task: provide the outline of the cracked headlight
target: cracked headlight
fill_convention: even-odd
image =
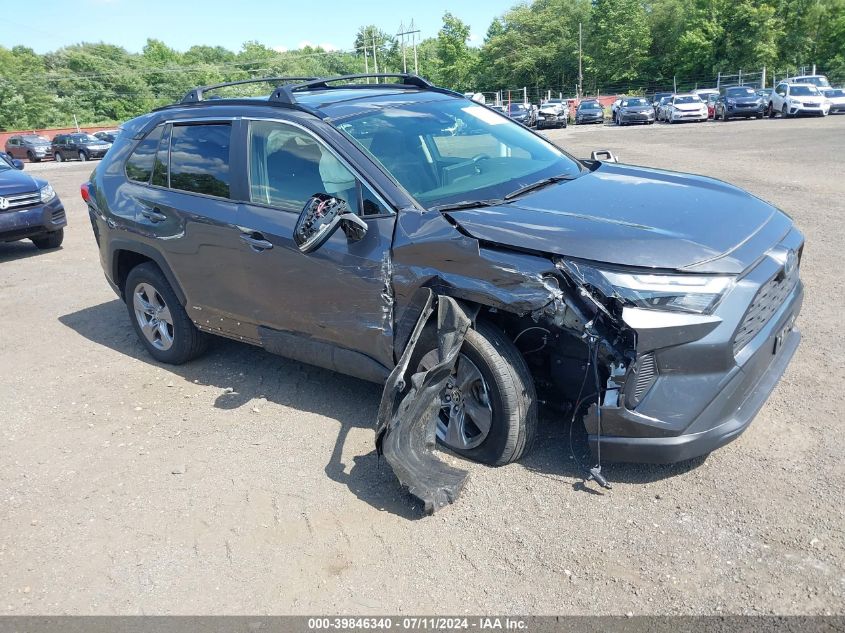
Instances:
[[[46,203],[50,201],[57,196],[50,183],[40,188],[39,193],[41,202]]]
[[[564,262],[565,268],[579,280],[594,287],[607,298],[615,298],[624,304],[646,309],[704,314],[710,313],[733,284],[735,277],[722,275],[635,273],[620,270],[602,269],[577,262]]]

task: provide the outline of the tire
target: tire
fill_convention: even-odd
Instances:
[[[85,162],[89,160],[88,154],[85,152],[80,150],[78,153],[78,157],[80,161]]]
[[[64,158],[62,154],[60,152],[56,151],[54,155],[54,160],[59,163],[63,162]]]
[[[769,118],[774,118],[775,116],[775,112],[774,107],[772,102],[771,101],[768,105],[767,110],[767,114]]]
[[[31,238],[31,240],[36,247],[41,250],[45,250],[57,248],[62,245],[64,233],[63,229],[59,229],[59,230],[51,232],[41,237]]]
[[[462,374],[473,373],[462,368],[468,367],[477,371],[482,380],[474,383],[475,387],[482,387],[490,414],[491,422],[487,435],[467,444],[466,449],[448,441],[448,429],[454,424],[449,415],[449,404],[444,401],[445,408],[441,409],[437,432],[439,443],[452,451],[469,459],[494,466],[504,465],[518,460],[530,451],[536,437],[538,424],[537,401],[532,377],[522,356],[512,342],[500,329],[489,323],[478,322],[475,328],[468,331],[456,365],[456,378]],[[426,355],[436,354],[437,343],[435,327],[428,327],[422,334],[409,366],[415,370],[426,367]],[[469,402],[473,395],[456,384],[456,391],[462,393],[461,401]],[[469,432],[460,434],[463,440],[479,427],[474,426],[470,416]],[[474,397],[475,406],[480,406],[481,399]],[[445,430],[443,424],[448,420]]]
[[[131,322],[138,338],[153,358],[160,362],[175,365],[182,364],[197,357],[205,351],[208,341],[208,335],[199,331],[193,324],[161,270],[155,264],[148,262],[132,268],[127,277],[124,292],[124,299]],[[146,334],[141,325],[141,319],[150,326]]]
[[[763,118],[763,114],[761,113],[759,113],[755,115],[755,117],[757,120],[761,120]]]
[[[40,162],[40,159],[35,156],[31,151],[27,151],[27,158],[31,163],[35,163]]]
[[[784,119],[789,118],[788,108],[787,107],[785,103],[782,107],[781,112],[782,116]]]
[[[722,117],[722,121],[724,122],[728,122],[730,118],[727,112],[727,110],[723,110]]]

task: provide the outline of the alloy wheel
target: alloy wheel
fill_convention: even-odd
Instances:
[[[459,354],[455,367],[441,395],[441,405],[436,427],[436,434],[441,443],[452,449],[469,450],[477,447],[489,436],[493,417],[490,389],[485,379],[476,365],[465,354]],[[438,350],[432,350],[420,359],[419,370],[425,371],[438,363]]]
[[[137,285],[133,292],[133,305],[137,321],[142,333],[148,342],[157,349],[165,351],[172,347],[174,339],[174,332],[173,319],[169,308],[159,292],[150,283],[142,282]]]

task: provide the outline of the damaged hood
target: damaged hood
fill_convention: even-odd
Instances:
[[[625,266],[736,274],[743,272],[786,235],[792,226],[790,218],[774,207],[738,188],[710,178],[612,163],[602,163],[597,169],[576,179],[552,185],[496,206],[446,212],[464,231],[476,239],[505,246]]]

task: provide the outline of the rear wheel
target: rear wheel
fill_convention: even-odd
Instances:
[[[63,156],[60,152],[56,151],[54,157],[55,162],[59,162],[59,163],[63,161]]]
[[[160,362],[171,364],[182,364],[200,355],[207,347],[207,335],[199,331],[191,321],[162,272],[154,263],[144,263],[132,269],[127,277],[124,293],[124,298],[132,324],[140,341],[151,355]]]
[[[493,465],[502,465],[516,461],[530,450],[536,434],[538,419],[536,398],[533,380],[521,354],[501,330],[491,324],[479,322],[475,328],[468,331],[452,375],[441,397],[441,404],[435,433],[439,442],[454,452],[473,460]],[[435,328],[429,328],[424,331],[410,364],[416,371],[423,371],[437,363],[437,342]]]
[[[43,250],[58,248],[63,243],[63,229],[59,229],[58,231],[51,232],[43,236],[30,239],[38,249]]]

